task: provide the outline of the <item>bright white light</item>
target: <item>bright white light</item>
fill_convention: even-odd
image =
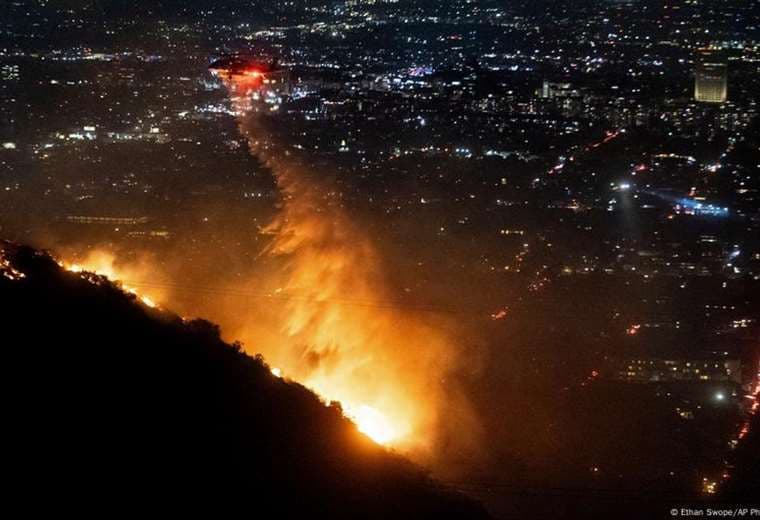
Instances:
[[[719,392],[715,394],[715,399],[719,401],[721,401],[725,400],[725,394],[721,392]]]
[[[361,405],[352,414],[350,409],[348,415],[353,419],[357,426],[358,430],[365,434],[379,444],[386,444],[398,437],[398,433],[386,416],[376,409],[366,405]]]

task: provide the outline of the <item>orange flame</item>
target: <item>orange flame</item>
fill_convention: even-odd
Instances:
[[[159,308],[158,302],[164,298],[156,289],[151,289],[151,295],[134,287],[130,283],[137,284],[148,273],[153,270],[145,263],[139,263],[121,264],[116,261],[116,255],[104,249],[97,249],[79,261],[71,263],[60,261],[59,265],[69,271],[76,273],[93,273],[106,278],[116,283],[125,291],[136,296],[143,304],[151,308]]]
[[[252,153],[270,168],[281,193],[280,212],[264,233],[273,237],[266,256],[278,267],[253,281],[257,287],[270,287],[268,304],[253,310],[246,324],[240,327],[240,305],[235,305],[234,312],[224,313],[217,301],[210,308],[201,300],[185,309],[196,315],[202,313],[219,322],[233,339],[243,339],[272,364],[272,374],[301,382],[321,395],[326,402],[339,401],[345,415],[355,422],[359,430],[380,444],[392,446],[428,463],[438,442],[447,441],[447,453],[457,451],[469,460],[478,450],[478,425],[468,404],[456,387],[452,376],[455,362],[463,360],[455,341],[432,323],[442,317],[415,313],[387,304],[393,300],[383,268],[382,258],[365,230],[335,202],[331,184],[292,156],[286,148],[269,140],[263,113],[254,102],[254,93],[264,85],[260,78],[222,77],[230,91],[233,108]],[[135,262],[125,261],[103,249],[65,266],[71,270],[93,272],[121,282],[124,288],[135,292],[141,281],[155,281],[155,262],[142,258]],[[148,283],[149,293],[138,294],[148,306],[167,299],[166,291],[176,289],[170,284]]]
[[[453,365],[456,349],[451,340],[419,317],[385,304],[389,299],[380,256],[364,231],[333,200],[330,185],[291,155],[285,148],[270,141],[262,118],[245,81],[226,78],[235,113],[242,116],[240,120],[241,131],[248,139],[251,152],[271,169],[282,195],[280,214],[265,232],[275,237],[268,251],[271,257],[285,261],[280,292],[285,298],[279,317],[284,336],[265,346],[255,339],[252,343],[287,374],[319,393],[328,401],[339,400],[346,416],[354,420],[359,430],[377,442],[425,455],[432,447],[442,404],[458,402],[456,390],[443,384]],[[458,420],[472,420],[468,407],[460,407],[458,417],[453,409],[447,419],[454,426]],[[474,438],[472,423],[463,428]]]

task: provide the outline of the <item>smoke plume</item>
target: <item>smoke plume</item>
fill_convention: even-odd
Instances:
[[[306,384],[328,400],[337,400],[363,431],[377,440],[391,445],[436,467],[443,449],[470,458],[478,445],[478,427],[473,414],[456,381],[455,372],[463,357],[453,339],[422,314],[395,305],[383,268],[383,257],[357,221],[341,204],[328,175],[310,165],[308,156],[270,138],[268,113],[251,104],[247,90],[228,84],[242,134],[247,138],[250,150],[272,173],[282,196],[278,214],[266,231],[273,238],[265,254],[280,261],[275,295],[282,304],[272,315],[281,334],[270,345],[259,342],[260,322],[237,332],[287,376]]]

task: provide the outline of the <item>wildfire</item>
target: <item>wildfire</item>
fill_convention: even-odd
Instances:
[[[389,299],[381,258],[370,237],[340,206],[332,203],[334,188],[325,176],[313,171],[289,146],[271,141],[263,112],[253,104],[264,97],[257,87],[247,77],[220,76],[225,82],[242,134],[247,137],[251,152],[271,170],[282,196],[279,214],[264,233],[273,238],[267,253],[283,265],[273,276],[274,280],[253,280],[277,288],[276,297],[283,303],[270,311],[272,322],[262,326],[258,317],[237,333],[283,371],[274,374],[279,377],[284,373],[320,394],[326,402],[339,401],[345,415],[356,423],[358,429],[376,442],[409,451],[427,452],[435,441],[441,405],[451,406],[447,424],[461,428],[457,421],[472,420],[466,413],[455,413],[453,403],[464,409],[452,384],[445,389],[442,382],[453,366],[455,347],[451,340],[420,317],[385,304]],[[270,335],[270,341],[264,343],[261,338]]]
[[[356,425],[358,430],[379,444],[390,445],[408,433],[408,428],[402,428],[396,424],[387,416],[374,407],[364,404],[354,407],[349,404],[342,403],[344,415],[353,421]],[[273,367],[269,370],[276,378],[284,378],[283,373],[281,369],[277,367]]]
[[[20,280],[26,277],[25,274],[17,270],[12,266],[10,261],[5,258],[4,252],[0,249],[0,273],[6,278],[10,280],[15,281]]]
[[[318,172],[312,172],[292,155],[289,147],[270,142],[259,118],[263,112],[254,107],[256,90],[263,84],[261,74],[244,74],[236,78],[224,77],[243,136],[247,136],[251,152],[270,168],[283,198],[276,218],[263,233],[272,239],[266,256],[276,267],[251,283],[263,287],[271,302],[253,311],[244,325],[239,322],[240,306],[227,315],[217,305],[196,310],[218,321],[232,338],[243,340],[272,363],[271,374],[278,378],[287,377],[312,389],[328,403],[338,400],[346,416],[356,424],[358,430],[379,444],[388,445],[424,459],[447,427],[457,432],[456,440],[468,443],[468,449],[476,445],[477,428],[469,407],[449,377],[457,355],[453,340],[436,328],[429,315],[422,316],[387,305],[390,300],[379,254],[367,233],[339,205],[331,204],[335,188]],[[155,293],[151,283],[149,296],[131,286],[154,280],[152,264],[117,262],[114,254],[98,250],[85,258],[61,266],[86,278],[92,273],[109,278],[153,308],[166,297]],[[439,420],[445,412],[446,421]]]
[[[96,275],[104,277],[117,284],[125,291],[133,295],[137,298],[145,305],[151,308],[159,308],[156,298],[148,295],[129,285],[123,280],[131,280],[138,276],[141,271],[147,268],[131,265],[127,267],[117,266],[116,257],[112,253],[105,251],[97,250],[88,255],[85,259],[80,262],[69,263],[64,261],[58,262],[61,267],[73,273],[92,273]]]
[[[305,385],[324,397],[327,402],[334,400],[340,401],[345,415],[357,425],[357,429],[379,444],[394,445],[404,440],[411,432],[410,417],[414,413],[408,405],[404,405],[403,390],[387,388],[392,385],[403,389],[389,376],[384,385],[379,385],[376,377],[368,377],[365,386],[359,391],[359,383],[352,374],[360,374],[365,371],[381,370],[373,366],[370,361],[353,353],[330,367],[325,366],[304,370],[309,363],[304,364],[304,359],[287,359],[285,365],[290,373]],[[356,314],[351,315],[351,310],[326,301],[316,302],[309,300],[297,299],[284,305],[290,318],[285,320],[285,326],[292,338],[302,338],[313,346],[306,357],[325,356],[333,349],[339,349],[344,353],[348,353],[347,344],[357,349],[364,343],[370,348],[377,348],[361,329],[368,321],[368,315]],[[124,281],[140,277],[139,268],[119,265],[114,254],[104,251],[95,251],[79,262],[59,262],[60,266],[71,272],[102,276],[117,283],[124,291],[134,295],[148,307],[157,308],[157,304],[153,297],[142,293]],[[270,371],[275,377],[282,378],[284,370],[274,366]],[[316,276],[312,269],[298,276]],[[275,358],[282,358],[281,348],[276,352],[271,352]],[[276,294],[280,296],[285,292],[281,288]],[[317,328],[312,331],[311,326],[317,324]],[[390,339],[386,330],[385,338]],[[342,284],[342,275],[338,281]]]
[[[157,308],[158,305],[149,297],[147,296],[140,296],[141,301],[147,306],[151,308]]]
[[[383,444],[390,444],[402,434],[389,420],[386,416],[373,407],[362,405],[355,411],[348,410],[347,415],[355,421],[359,430],[378,443]]]

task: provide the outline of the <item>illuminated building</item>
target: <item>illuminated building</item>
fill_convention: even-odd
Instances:
[[[85,216],[67,216],[65,220],[69,223],[78,224],[89,224],[112,225],[138,225],[147,223],[149,219],[146,217],[107,217]]]
[[[707,103],[724,103],[727,99],[728,82],[727,73],[727,65],[713,53],[705,52],[700,55],[695,74],[695,92],[694,96],[696,101]]]
[[[550,82],[545,79],[539,93],[540,98],[550,99],[558,97],[568,97],[578,95],[578,91],[574,89],[570,83],[564,83]]]
[[[644,359],[629,359],[618,362],[613,370],[613,378],[624,381],[644,383],[657,382],[695,381],[727,382],[742,383],[741,361],[735,360],[689,359],[668,360],[649,358]]]

